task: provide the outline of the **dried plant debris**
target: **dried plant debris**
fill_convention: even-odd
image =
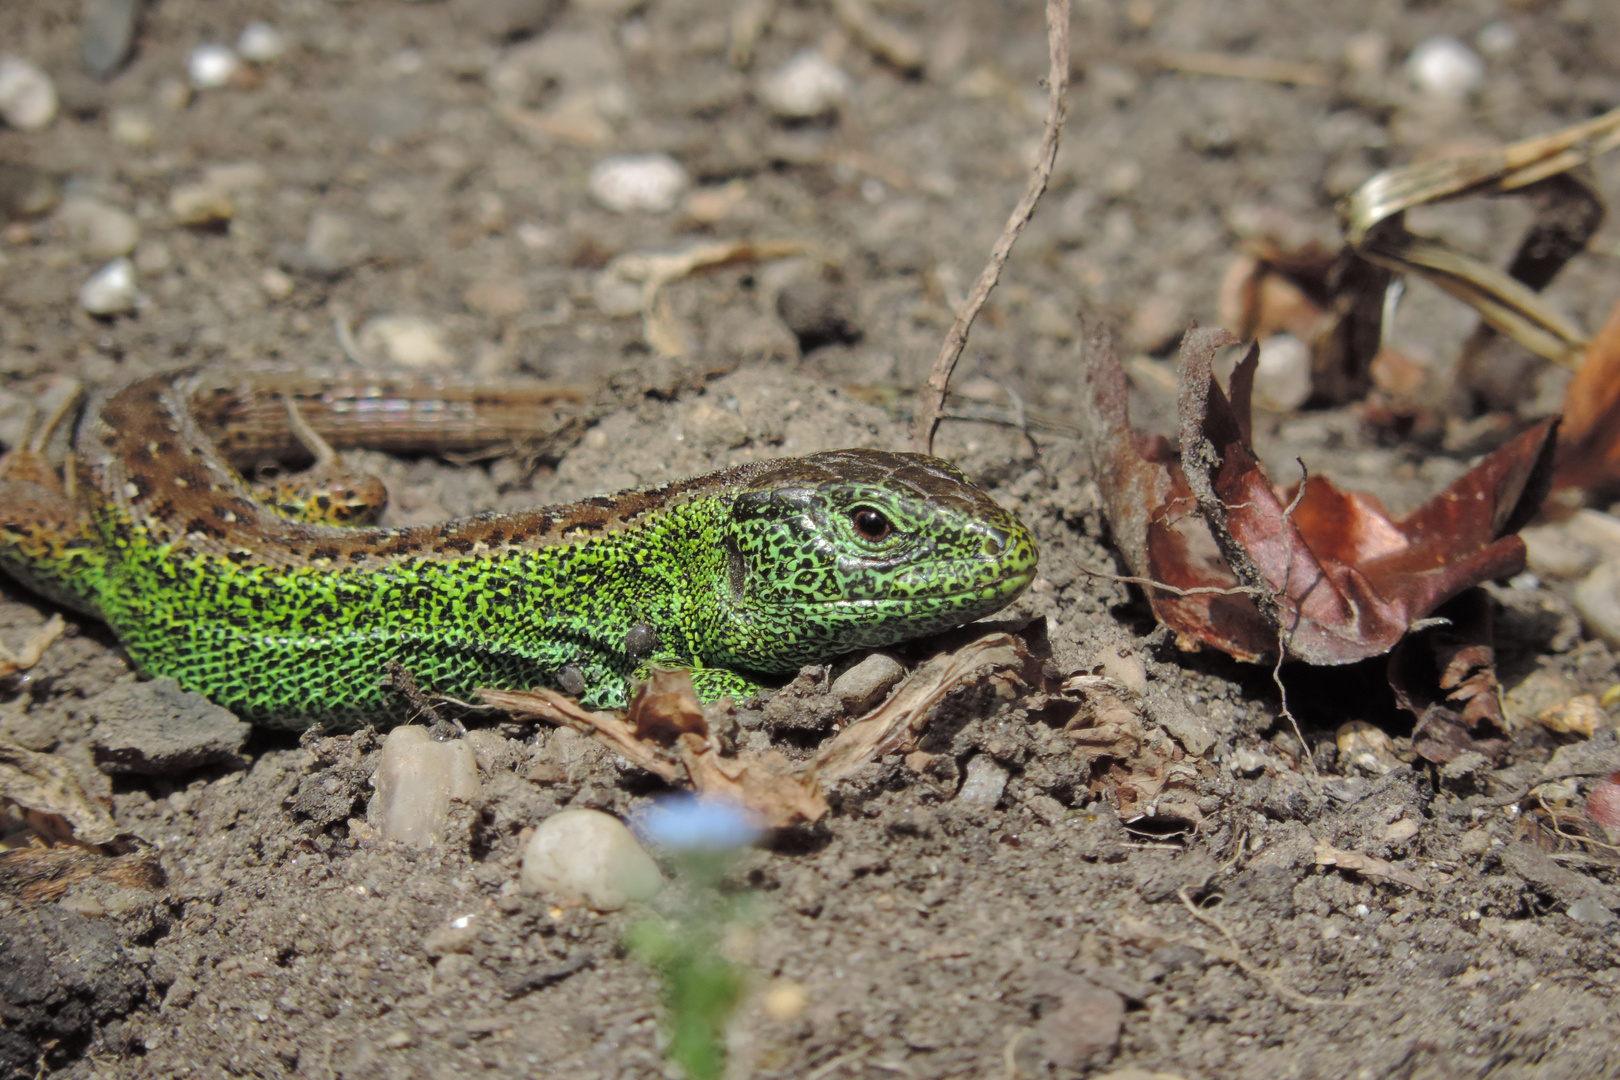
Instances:
[[[110,843],[118,837],[118,830],[107,810],[90,799],[71,770],[60,757],[31,751],[9,743],[0,743],[0,807],[10,805],[21,809],[26,822],[40,837],[49,842],[101,845]]]
[[[1490,602],[1477,591],[1460,596],[1437,611],[1440,624],[1406,637],[1392,651],[1387,673],[1398,704],[1419,718],[1412,735],[1414,752],[1426,760],[1444,765],[1468,750],[1479,753],[1495,765],[1504,761],[1510,746],[1509,726],[1503,712],[1501,687],[1496,675]]]
[[[1585,488],[1610,487],[1620,482],[1620,302],[1616,303],[1601,330],[1592,338],[1583,362],[1566,389],[1563,425],[1553,481],[1554,488]]]
[[[1391,519],[1376,499],[1311,476],[1289,489],[1273,485],[1250,446],[1249,396],[1255,361],[1253,350],[1233,374],[1231,400],[1214,381],[1210,365],[1217,350],[1237,340],[1224,330],[1196,330],[1187,336],[1181,352],[1180,459],[1164,439],[1142,435],[1130,427],[1125,374],[1105,334],[1093,335],[1087,343],[1082,372],[1092,469],[1116,543],[1133,575],[1144,582],[1154,614],[1175,632],[1182,648],[1215,647],[1240,660],[1294,659],[1321,665],[1345,664],[1388,652],[1414,624],[1469,586],[1520,572],[1526,549],[1515,533],[1538,508],[1549,484],[1556,420],[1536,425],[1484,460],[1440,494],[1402,519]]]
[[[1460,361],[1463,380],[1499,333],[1539,355],[1570,368],[1578,365],[1588,345],[1582,330],[1539,295],[1564,265],[1583,250],[1602,223],[1607,209],[1584,165],[1620,144],[1620,109],[1564,129],[1487,152],[1448,156],[1385,170],[1365,181],[1339,208],[1346,244],[1336,252],[1316,241],[1289,238],[1267,229],[1249,238],[1223,284],[1222,319],[1245,340],[1286,332],[1306,343],[1310,350],[1312,400],[1329,405],[1362,400],[1375,385],[1398,401],[1416,392],[1424,372],[1382,339],[1389,285],[1408,274],[1423,278],[1478,311],[1482,325],[1463,346]],[[1506,271],[1485,264],[1437,239],[1418,235],[1405,228],[1405,212],[1420,206],[1475,197],[1521,195],[1533,201],[1533,221]]]
[[[1075,744],[1075,753],[1090,771],[1090,792],[1114,807],[1127,826],[1155,818],[1156,832],[1168,827],[1198,828],[1204,817],[1197,804],[1200,759],[1188,755],[1152,717],[1142,695],[1118,679],[1098,674],[1077,674],[1063,681],[1062,696],[1080,706],[1064,728],[1064,735]]]

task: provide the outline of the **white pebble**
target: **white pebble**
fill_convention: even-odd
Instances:
[[[291,295],[295,287],[295,283],[290,276],[278,268],[268,267],[260,275],[260,284],[267,296],[274,300],[282,300]]]
[[[13,128],[25,131],[37,131],[45,128],[54,120],[58,109],[58,98],[53,82],[41,69],[19,57],[0,57],[0,119]]]
[[[759,95],[768,108],[778,115],[786,118],[801,119],[816,117],[833,110],[847,98],[853,89],[853,81],[849,75],[816,50],[805,50],[798,53],[784,65],[760,80]]]
[[[235,52],[223,44],[212,43],[200,46],[193,50],[188,61],[188,74],[191,85],[199,89],[213,89],[228,85],[241,63]]]
[[[385,314],[370,319],[360,330],[358,342],[362,350],[373,355],[380,353],[402,366],[417,368],[443,368],[454,362],[454,357],[443,344],[441,331],[432,321],[422,316],[409,314]]]
[[[79,292],[79,303],[84,310],[93,315],[107,316],[130,312],[136,305],[136,287],[134,266],[128,257],[120,257],[112,260],[85,281]]]
[[[134,216],[127,212],[94,199],[80,196],[66,199],[56,212],[55,218],[85,256],[92,259],[103,260],[130,254],[139,240],[139,226]]]
[[[663,883],[658,867],[623,823],[608,814],[588,809],[573,809],[551,815],[536,828],[524,852],[520,881],[523,892],[546,894],[564,902],[581,903],[597,911],[616,911],[630,902],[649,899],[658,892]]]
[[[272,25],[261,20],[254,20],[245,25],[238,39],[236,50],[243,58],[256,63],[265,63],[276,60],[286,53],[287,45],[284,35]]]
[[[994,809],[1003,794],[1009,778],[1009,771],[987,754],[979,754],[970,760],[966,767],[966,777],[957,795],[957,802],[989,809]]]
[[[1312,389],[1312,372],[1310,351],[1306,343],[1289,334],[1277,334],[1260,342],[1260,352],[1254,385],[1254,404],[1271,411],[1287,412],[1300,408],[1310,396]]]
[[[1575,607],[1593,635],[1602,639],[1612,647],[1620,647],[1620,561],[1609,561],[1599,565],[1576,587],[1573,598]]]
[[[588,180],[589,193],[604,207],[620,213],[642,212],[661,213],[672,210],[689,183],[688,172],[673,158],[663,152],[612,157],[599,162],[591,171]]]
[[[1437,35],[1426,40],[1416,47],[1407,60],[1407,74],[1420,91],[1437,98],[1459,99],[1464,97],[1482,85],[1485,75],[1484,62],[1467,45],[1448,35]]]
[[[475,757],[465,739],[436,743],[422,726],[400,726],[386,737],[379,765],[371,781],[376,792],[367,808],[367,821],[379,830],[381,838],[424,848],[444,841],[451,799],[474,800],[481,792]]]

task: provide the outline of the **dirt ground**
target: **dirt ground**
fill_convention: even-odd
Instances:
[[[1311,776],[1267,670],[1174,648],[1131,588],[1083,572],[1122,573],[1071,439],[1080,315],[1117,329],[1140,417],[1171,416],[1174,344],[1190,323],[1216,324],[1219,283],[1241,235],[1268,212],[1333,243],[1334,201],[1376,171],[1450,145],[1510,141],[1595,115],[1620,102],[1620,5],[1594,0],[1329,5],[1291,0],[1076,0],[1072,110],[1053,184],[973,336],[955,385],[968,402],[1037,416],[1033,430],[949,420],[939,444],[1034,529],[1041,575],[1006,617],[1045,618],[1056,666],[1079,671],[1104,647],[1126,646],[1145,664],[1148,702],[1190,720],[1201,830],[1165,835],[1098,800],[1063,733],[1015,701],[985,706],[927,741],[928,769],[885,758],[830,791],[831,814],[749,851],[732,877],[762,904],[739,949],[751,957],[751,988],[731,1030],[731,1077],[1075,1077],[1131,1068],[1181,1077],[1620,1077],[1620,875],[1614,849],[1566,841],[1521,803],[1534,784],[1588,782],[1620,767],[1613,731],[1585,740],[1522,728],[1504,765],[1424,763],[1375,666],[1286,673],[1291,702],[1321,773]],[[56,78],[62,115],[36,134],[0,128],[0,158],[138,222],[136,311],[98,319],[79,308],[79,287],[108,257],[61,213],[13,220],[0,241],[0,439],[15,441],[30,402],[61,374],[100,384],[186,363],[346,365],[333,317],[359,328],[390,313],[426,319],[426,353],[361,329],[363,348],[435,370],[536,376],[606,388],[608,410],[575,445],[531,474],[510,459],[470,466],[366,457],[391,486],[397,523],[573,498],[762,458],[844,446],[905,447],[905,417],[961,297],[1020,191],[1040,133],[1047,42],[1038,3],[888,0],[875,9],[921,45],[922,70],[906,74],[849,34],[833,2],[728,0],[152,1],[130,62],[104,84],[82,74],[78,4],[17,0],[0,6],[0,52],[25,56]],[[558,808],[585,806],[633,818],[665,787],[577,736],[489,720],[478,744],[485,794],[429,852],[365,840],[361,829],[379,737],[254,733],[243,758],[161,777],[103,775],[88,749],[97,695],[134,679],[105,629],[80,619],[0,705],[0,739],[64,756],[125,829],[158,848],[168,883],[152,891],[85,882],[48,904],[0,903],[9,991],[0,1037],[4,1075],[179,1076],[435,1077],[469,1073],[575,1078],[664,1076],[658,981],[621,943],[635,913],[556,908],[515,888],[526,830]],[[1409,507],[1454,477],[1479,449],[1465,439],[1400,442],[1341,412],[1261,416],[1259,450]],[[1563,587],[1524,577],[1492,586],[1504,682],[1599,694],[1620,679],[1615,655],[1582,633]],[[686,356],[667,359],[603,290],[611,259],[716,240],[797,240],[807,254],[727,267],[668,287]],[[668,152],[692,183],[670,211],[611,212],[590,196],[589,173],[606,156]],[[1475,317],[1433,290],[1411,287],[1391,338],[1433,368],[1431,400],[1457,406],[1448,363]],[[848,95],[826,116],[784,120],[763,103],[762,80],[808,48],[848,73]],[[1483,52],[1487,81],[1460,106],[1425,99],[1400,67],[1415,45],[1443,32]],[[1620,227],[1611,222],[1548,291],[1562,310],[1593,329],[1620,286]],[[255,18],[286,36],[286,54],[219,88],[185,93],[186,57],[197,44],[232,41]],[[1529,216],[1505,200],[1421,211],[1412,224],[1504,262]],[[1324,87],[1189,73],[1154,57],[1210,51],[1319,65]],[[1394,736],[1395,768],[1370,773],[1336,753],[1335,731],[1356,719]],[[1521,363],[1502,394],[1523,419],[1557,409],[1559,374]],[[738,739],[804,759],[828,732],[755,716]],[[16,647],[52,610],[7,582],[0,638]],[[195,226],[175,189],[199,182],[229,194],[229,221]],[[1320,843],[1393,862],[1411,883],[1316,864]],[[992,805],[957,798],[970,762],[985,757],[1009,777]],[[769,10],[750,57],[735,57],[735,19]],[[1620,158],[1598,161],[1599,187],[1620,206]]]

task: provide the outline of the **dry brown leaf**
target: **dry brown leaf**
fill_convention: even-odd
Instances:
[[[1377,857],[1357,852],[1341,850],[1325,842],[1318,841],[1315,850],[1315,861],[1318,866],[1332,866],[1362,874],[1366,876],[1384,878],[1420,892],[1429,891],[1425,882],[1416,875],[1392,863]]]
[[[585,709],[572,699],[545,688],[523,691],[511,691],[486,688],[478,692],[481,700],[492,707],[508,710],[517,719],[538,719],[595,734],[597,739],[638,766],[668,781],[675,781],[682,774],[679,764],[661,747],[638,740],[630,726],[615,714],[594,712]]]
[[[713,741],[695,733],[680,735],[676,748],[698,795],[725,797],[751,810],[767,828],[779,828],[818,820],[829,809],[813,780],[804,778],[787,759],[775,751],[727,758],[718,754]]]
[[[119,832],[108,811],[87,796],[75,775],[63,760],[53,755],[37,753],[13,744],[0,742],[0,799],[24,809],[29,825],[50,841],[98,845],[110,843],[118,837]]]
[[[1325,479],[1312,476],[1301,490],[1275,487],[1248,445],[1248,398],[1253,376],[1253,351],[1233,375],[1231,402],[1211,377],[1214,352],[1236,340],[1224,330],[1194,330],[1182,344],[1180,460],[1165,440],[1142,435],[1130,428],[1125,376],[1105,334],[1091,336],[1083,371],[1088,451],[1115,542],[1134,574],[1155,583],[1146,590],[1155,613],[1188,649],[1210,644],[1243,661],[1274,659],[1280,644],[1286,656],[1316,664],[1344,664],[1387,652],[1414,623],[1469,586],[1522,571],[1525,548],[1515,533],[1534,512],[1547,488],[1556,422],[1537,424],[1404,519],[1391,519],[1373,497],[1340,489]]]
[[[1425,760],[1443,764],[1470,750],[1480,753],[1493,763],[1501,763],[1512,745],[1501,703],[1501,687],[1495,673],[1491,603],[1480,593],[1469,593],[1455,599],[1435,612],[1445,623],[1405,637],[1392,651],[1386,673],[1399,705],[1419,718],[1412,735],[1414,751]]]
[[[914,748],[915,737],[927,724],[937,706],[953,691],[1001,675],[1029,688],[1039,686],[1042,663],[1021,639],[1004,633],[988,634],[953,652],[937,655],[915,671],[885,702],[849,725],[816,755],[808,774],[821,784],[831,784],[847,776],[865,762],[890,753]]]
[[[1063,731],[1075,745],[1075,754],[1091,771],[1090,791],[1116,808],[1127,825],[1149,818],[1180,823],[1196,828],[1204,819],[1197,805],[1197,767],[1178,744],[1157,724],[1150,719],[1141,696],[1125,684],[1107,676],[1085,674],[1072,676],[1063,682],[1062,695],[1080,706]]]
[[[656,670],[652,678],[638,689],[626,717],[587,710],[565,696],[543,688],[530,691],[480,690],[480,697],[490,705],[509,710],[518,718],[537,718],[591,732],[596,738],[635,764],[673,783],[684,776],[698,794],[723,796],[736,801],[773,829],[816,820],[828,809],[811,777],[802,776],[778,753],[722,756],[710,734],[687,670]]]
[[[1555,488],[1575,487],[1588,488],[1620,482],[1620,301],[1617,302],[1603,326],[1589,344],[1584,361],[1567,387],[1564,405],[1564,420],[1553,483]]]

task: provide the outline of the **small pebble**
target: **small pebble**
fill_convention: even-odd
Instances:
[[[274,300],[283,300],[293,292],[295,285],[293,278],[278,268],[268,267],[260,275],[260,285],[268,297]]]
[[[105,260],[129,254],[134,250],[140,235],[139,225],[132,214],[94,199],[83,197],[71,197],[62,203],[55,216],[81,253],[90,259]]]
[[[217,227],[230,221],[236,212],[235,204],[228,192],[207,183],[189,183],[176,186],[171,192],[168,201],[168,207],[176,222],[182,225],[199,228]]]
[[[52,80],[38,67],[17,57],[0,57],[0,119],[13,128],[24,131],[39,131],[50,125],[58,112],[58,96]]]
[[[272,25],[261,20],[254,20],[245,25],[238,38],[236,51],[242,58],[257,63],[267,63],[278,59],[285,54],[287,47],[285,36]]]
[[[79,305],[91,315],[108,316],[130,312],[136,305],[136,283],[133,263],[126,257],[119,257],[112,260],[86,280],[79,292]]]
[[[849,75],[816,50],[802,50],[781,67],[761,78],[759,85],[759,97],[774,114],[787,119],[807,119],[821,116],[834,110],[848,98],[853,89],[853,81]]]
[[[1602,925],[1613,921],[1615,917],[1611,911],[1600,902],[1595,899],[1588,897],[1577,900],[1568,907],[1567,912],[1570,918],[1580,922]]]
[[[87,71],[96,79],[106,79],[116,72],[128,56],[133,39],[138,16],[139,0],[91,0],[82,8],[80,28],[80,57]]]
[[[473,800],[481,791],[474,753],[464,740],[435,742],[423,726],[403,726],[395,728],[385,739],[380,762],[371,782],[376,791],[367,808],[367,821],[379,830],[381,838],[424,848],[444,841],[451,799]]]
[[[305,268],[322,274],[335,275],[361,262],[366,256],[368,248],[353,222],[349,218],[323,209],[312,215],[302,254],[302,261]]]
[[[408,314],[385,314],[370,319],[360,330],[358,340],[361,350],[374,355],[382,355],[402,366],[416,368],[446,368],[456,360],[443,343],[441,332],[435,323],[423,316]]]
[[[188,59],[188,75],[191,86],[201,90],[219,88],[229,84],[240,65],[239,57],[230,47],[216,42],[199,46],[193,50]]]
[[[1277,334],[1260,341],[1260,351],[1254,384],[1254,403],[1262,408],[1274,412],[1290,412],[1302,407],[1312,392],[1312,362],[1309,346],[1298,338],[1288,334]]]
[[[1139,695],[1145,694],[1147,690],[1147,674],[1145,666],[1140,657],[1128,646],[1114,645],[1104,647],[1091,657],[1090,666],[1099,674],[1117,682]]]
[[[1416,836],[1422,827],[1415,819],[1403,818],[1387,826],[1382,837],[1382,842],[1394,844],[1406,842]]]
[[[156,137],[156,127],[147,115],[141,110],[126,106],[119,106],[111,111],[109,119],[109,132],[115,140],[127,146],[136,147],[144,147],[152,144]]]
[[[1613,647],[1620,647],[1620,559],[1599,564],[1576,588],[1573,599],[1574,605],[1590,631]]]
[[[1351,721],[1340,726],[1336,734],[1336,746],[1341,757],[1346,765],[1356,768],[1369,775],[1384,775],[1396,768],[1400,763],[1394,752],[1394,745],[1387,733],[1372,724],[1362,721]]]
[[[663,881],[657,866],[624,824],[608,814],[588,809],[570,809],[550,816],[536,828],[524,852],[520,881],[523,892],[546,894],[564,902],[579,903],[598,911],[616,911],[630,902],[649,899],[660,890]]]
[[[662,213],[673,209],[689,183],[687,171],[673,158],[662,152],[611,157],[600,162],[591,170],[588,180],[589,193],[604,207],[619,213],[643,212]]]
[[[1420,91],[1433,97],[1447,99],[1462,99],[1482,85],[1485,75],[1484,62],[1466,45],[1449,35],[1437,35],[1424,41],[1413,50],[1406,63],[1408,76]]]
[[[1237,773],[1246,776],[1254,776],[1264,772],[1270,763],[1266,755],[1250,748],[1239,748],[1233,753],[1232,766]]]
[[[993,810],[1004,793],[1009,777],[1009,771],[988,754],[979,754],[970,760],[966,767],[966,776],[957,796],[957,801],[967,805]]]
[[[904,667],[893,657],[885,653],[873,653],[838,677],[832,684],[831,692],[841,703],[848,714],[863,713],[878,704],[905,675]]]
[[[57,206],[61,197],[61,190],[48,174],[31,166],[0,161],[0,222],[17,219],[30,219],[47,213]]]

